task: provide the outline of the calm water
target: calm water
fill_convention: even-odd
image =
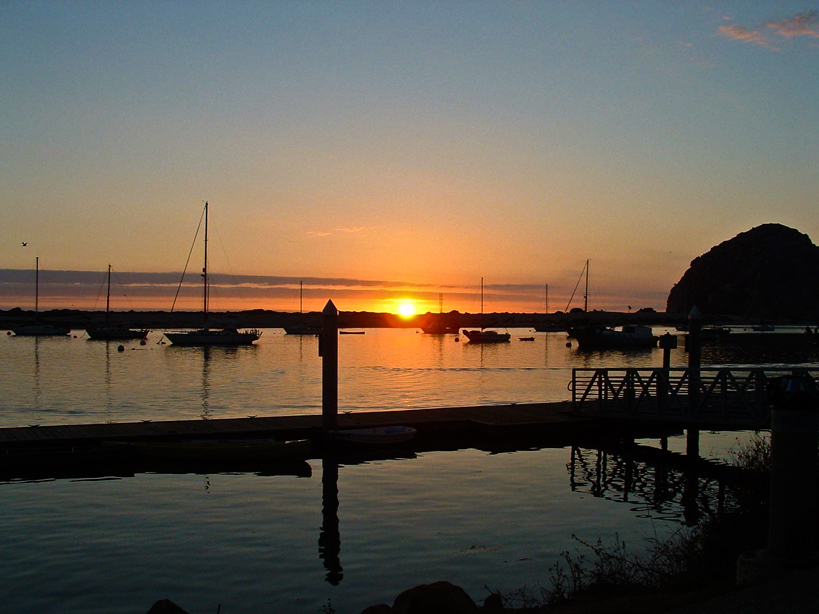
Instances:
[[[473,449],[420,454],[416,457],[343,465],[311,459],[311,477],[253,474],[138,474],[131,477],[89,480],[49,480],[0,484],[0,601],[9,612],[145,612],[156,599],[171,598],[191,612],[268,612],[318,612],[329,600],[340,614],[355,613],[376,602],[391,602],[401,590],[422,582],[447,579],[464,587],[475,599],[486,597],[485,586],[506,591],[548,584],[548,570],[562,550],[575,548],[571,534],[590,540],[619,536],[639,551],[647,539],[679,529],[690,511],[682,507],[683,478],[638,463],[629,465],[631,489],[625,492],[625,462],[594,450],[563,448],[491,454]],[[286,336],[268,329],[257,347],[206,351],[157,344],[161,335],[153,333],[144,347],[130,341],[121,353],[116,344],[81,339],[0,338],[0,422],[1,426],[261,415],[320,413],[320,361],[315,338]],[[529,330],[514,331],[511,345],[474,346],[404,330],[368,330],[366,334],[340,337],[340,405],[343,412],[569,399],[566,386],[574,366],[648,366],[661,364],[661,351],[584,354],[566,346],[565,335],[536,333],[534,342],[518,342]],[[722,458],[743,434],[703,434],[701,452]],[[718,485],[700,480],[699,513],[718,507]],[[741,356],[719,353],[719,361],[749,362],[747,350]],[[672,354],[672,365],[684,365],[687,356],[679,349]],[[684,438],[672,439],[670,449],[684,450]]]
[[[152,332],[143,347],[137,342],[124,342],[125,352],[116,351],[121,342],[90,341],[76,330],[77,338],[31,338],[7,336],[0,338],[0,388],[5,392],[0,400],[0,426],[233,417],[252,415],[308,414],[321,412],[321,360],[317,354],[317,339],[309,336],[287,336],[279,329],[267,329],[256,346],[235,348],[182,348],[159,344],[162,332]],[[566,334],[532,333],[526,329],[513,330],[513,343],[481,346],[455,342],[453,336],[423,335],[412,329],[370,329],[363,335],[340,336],[339,411],[362,411],[566,400],[572,367],[597,366],[649,366],[662,364],[661,349],[635,353],[584,353],[566,347]],[[673,351],[673,364],[683,364],[687,359],[681,349]],[[520,342],[518,336],[535,336],[534,342]]]

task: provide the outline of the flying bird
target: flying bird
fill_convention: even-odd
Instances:
[[[22,247],[26,247],[27,246],[27,242],[22,242]]]

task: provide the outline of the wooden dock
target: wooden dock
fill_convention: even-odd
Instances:
[[[0,447],[39,447],[67,445],[92,445],[105,441],[158,441],[167,440],[272,437],[283,439],[316,438],[321,435],[322,415],[305,415],[188,420],[46,426],[31,426],[0,429]],[[339,429],[362,428],[399,425],[409,426],[417,429],[419,438],[446,438],[472,434],[525,434],[544,433],[558,435],[594,430],[598,420],[572,413],[570,402],[522,404],[348,413],[340,413],[338,417]]]

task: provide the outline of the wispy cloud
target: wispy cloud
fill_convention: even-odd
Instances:
[[[334,229],[338,232],[351,234],[364,232],[367,229],[364,227],[356,227],[352,228],[340,228]]]
[[[766,36],[769,32],[783,37],[789,40],[797,37],[806,36],[810,38],[819,38],[819,11],[809,10],[795,15],[793,18],[767,22],[763,25],[768,28],[761,27],[749,28],[736,24],[719,26],[719,33],[728,39],[761,46],[773,51],[779,51],[780,48],[772,44]]]
[[[766,25],[776,33],[789,39],[801,36],[806,36],[814,38],[819,38],[819,13],[813,9],[796,15],[793,19],[767,22]]]
[[[719,32],[728,39],[758,45],[777,52],[780,49],[767,42],[763,34],[757,30],[752,30],[742,26],[734,24],[735,25],[719,26]]]
[[[307,234],[310,237],[324,237],[331,236],[337,233],[348,234],[361,234],[368,230],[367,227],[352,227],[350,228],[337,228],[332,231],[308,231]]]

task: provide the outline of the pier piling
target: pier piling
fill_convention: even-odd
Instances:
[[[322,359],[322,428],[326,431],[334,431],[338,429],[338,311],[332,301],[329,299],[322,312],[322,330],[319,341],[319,355]]]

